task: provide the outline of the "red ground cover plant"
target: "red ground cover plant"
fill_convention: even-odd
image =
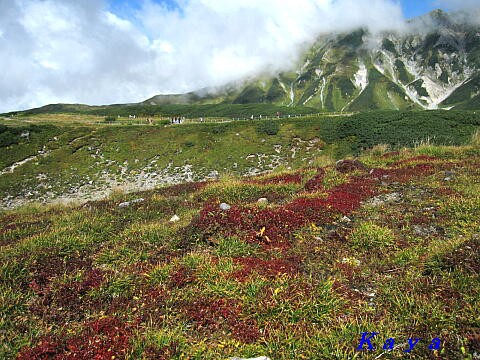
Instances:
[[[105,318],[90,322],[85,324],[84,329],[78,334],[73,336],[57,337],[47,337],[41,340],[37,346],[25,348],[18,355],[17,360],[44,360],[48,359],[63,360],[80,359],[109,360],[117,358],[125,358],[130,346],[129,342],[132,331],[131,326],[126,324],[115,318]]]
[[[165,196],[175,196],[184,195],[196,192],[202,189],[207,186],[210,182],[205,181],[203,182],[192,182],[184,183],[163,188],[157,190],[158,193]]]
[[[69,258],[69,261],[66,261],[63,255],[55,253],[55,251],[47,248],[41,256],[33,262],[29,269],[31,274],[30,280],[31,281],[24,286],[34,290],[36,294],[41,294],[48,290],[48,288],[52,280],[59,276],[66,274],[72,273],[80,269],[88,269],[92,267],[92,262],[85,253],[77,254]]]
[[[238,321],[233,325],[231,325],[232,336],[236,339],[244,343],[249,344],[254,343],[260,338],[261,334],[259,328],[254,320],[248,320],[243,322]]]
[[[329,190],[327,198],[298,198],[285,205],[261,209],[254,207],[233,206],[230,210],[222,211],[217,203],[210,203],[204,206],[197,219],[192,222],[191,226],[200,230],[204,239],[208,239],[217,234],[222,234],[226,236],[241,235],[247,242],[259,243],[268,248],[289,248],[292,233],[310,223],[322,224],[331,221],[336,214],[347,215],[358,209],[363,201],[375,194],[376,180],[365,176],[353,177],[346,183]]]
[[[241,309],[237,302],[233,300],[219,299],[216,300],[201,298],[185,305],[183,309],[188,319],[192,321],[197,329],[206,329],[212,331],[216,331],[223,325],[236,321],[239,317],[241,313]]]
[[[142,358],[152,360],[169,360],[176,357],[181,354],[180,345],[178,342],[174,341],[166,346],[159,348],[154,346],[150,346],[145,349],[142,354]]]
[[[388,169],[373,169],[370,173],[370,177],[374,179],[379,179],[383,181],[390,182],[396,182],[405,183],[409,181],[415,177],[419,177],[431,175],[435,172],[435,167],[429,164],[418,164],[414,165],[400,168]]]
[[[184,266],[179,266],[175,269],[174,269],[170,276],[169,281],[169,287],[172,288],[182,288],[196,281],[196,277],[191,269],[189,269]]]
[[[299,268],[298,264],[300,263],[299,259],[293,258],[288,258],[265,260],[252,257],[248,257],[244,258],[235,258],[234,263],[243,266],[240,270],[233,272],[230,276],[241,282],[246,281],[250,275],[254,272],[266,277],[273,278],[283,274],[293,276],[299,272]]]
[[[288,246],[289,244],[288,240],[293,231],[305,225],[306,219],[302,213],[296,212],[284,207],[280,207],[276,208],[258,210],[252,220],[248,236],[247,241],[259,243],[269,246],[280,247]]]
[[[375,194],[375,181],[364,177],[355,177],[348,182],[340,185],[334,188],[330,191],[326,200],[328,206],[334,209],[344,215],[348,215],[359,208],[361,206],[361,202],[367,199]]]
[[[205,331],[210,333],[224,329],[228,329],[234,338],[245,343],[253,343],[257,341],[261,334],[255,320],[242,320],[242,306],[235,300],[220,299],[214,300],[202,298],[183,305],[182,310],[189,320],[193,322],[197,330]]]
[[[291,184],[301,184],[303,179],[301,174],[280,174],[280,175],[269,177],[265,179],[255,180],[250,180],[246,182],[252,184],[266,185],[270,185]]]
[[[49,285],[43,288],[39,288],[35,281],[29,284],[38,296],[28,308],[32,313],[45,319],[46,320],[61,324],[67,323],[73,321],[79,321],[84,319],[86,311],[94,307],[99,306],[99,304],[86,296],[89,291],[96,288],[99,288],[104,281],[105,272],[99,269],[91,269],[84,274],[82,281],[70,281],[66,283]]]
[[[319,168],[316,175],[307,182],[304,187],[306,191],[312,192],[324,190],[323,181],[324,178],[326,173],[322,168]]]

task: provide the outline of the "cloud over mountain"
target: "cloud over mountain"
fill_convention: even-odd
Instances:
[[[0,69],[0,111],[8,111],[60,102],[99,104],[140,101],[155,94],[182,92],[219,85],[263,72],[272,72],[289,67],[297,61],[299,53],[321,32],[344,31],[361,26],[368,27],[372,32],[403,27],[404,21],[399,3],[389,0],[265,0],[260,2],[255,0],[180,0],[177,7],[170,7],[148,0],[144,0],[131,18],[121,18],[110,11],[106,3],[98,0],[0,0]]]

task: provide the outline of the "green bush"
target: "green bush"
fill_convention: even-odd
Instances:
[[[17,144],[18,142],[18,136],[7,130],[8,131],[0,132],[0,147],[5,147],[9,146],[13,144]]]
[[[389,246],[394,243],[394,235],[392,231],[388,228],[380,226],[370,222],[362,224],[352,232],[351,239],[352,247],[359,250],[365,249],[369,249],[378,247],[380,248]]]
[[[267,121],[263,121],[258,123],[256,129],[259,134],[273,135],[277,135],[279,131],[280,127],[278,122],[274,120],[269,120]]]

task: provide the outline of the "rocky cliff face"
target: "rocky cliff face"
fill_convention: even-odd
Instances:
[[[480,26],[473,25],[465,14],[448,14],[438,10],[424,16],[411,20],[404,30],[373,35],[363,28],[350,33],[321,35],[308,51],[297,68],[271,77],[259,78],[245,82],[241,87],[227,86],[213,95],[208,91],[203,94],[188,94],[182,97],[182,102],[197,103],[272,103],[286,105],[303,105],[314,106],[326,111],[350,111],[384,109],[432,109],[441,108],[474,109],[480,107]],[[160,104],[173,101],[175,97],[158,96],[146,101],[151,104]]]

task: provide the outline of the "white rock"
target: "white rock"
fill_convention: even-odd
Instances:
[[[126,208],[132,205],[140,203],[146,201],[142,198],[138,198],[140,199],[137,199],[119,204],[119,208]]]
[[[169,222],[174,223],[180,221],[180,220],[179,216],[175,215],[169,220]]]
[[[258,199],[257,203],[260,204],[265,205],[269,203],[269,202],[267,198],[262,198]]]
[[[220,204],[220,209],[224,211],[230,210],[231,208],[231,206],[225,203],[221,203],[223,204]]]
[[[271,360],[271,359],[265,356],[261,356],[261,357],[246,359],[247,358],[240,358],[236,357],[229,359],[232,360]]]

